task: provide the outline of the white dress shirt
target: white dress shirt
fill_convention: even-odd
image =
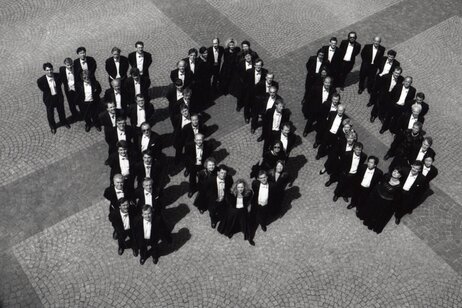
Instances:
[[[183,84],[184,84],[185,75],[184,72],[178,71],[178,78],[182,80]]]
[[[316,66],[315,73],[318,74],[321,66],[322,65],[322,61],[318,58],[316,60]]]
[[[246,71],[252,68],[252,63],[251,62],[247,62],[246,60],[245,65],[245,67]]]
[[[329,95],[329,92],[323,85],[322,90],[322,103],[326,101],[328,99]]]
[[[143,152],[148,148],[150,137],[147,137],[147,136],[143,134],[141,141],[141,152]]]
[[[53,77],[50,77],[46,76],[51,93],[52,97],[53,96],[57,94],[56,88],[56,84],[55,81]]]
[[[143,75],[144,56],[144,55],[145,54],[141,55],[138,53],[136,53],[137,65],[138,70],[139,68],[140,74],[141,75]]]
[[[244,207],[243,198],[244,197],[240,196],[236,198],[236,208],[239,209],[240,209]]]
[[[88,70],[88,68],[87,61],[85,60],[80,59],[80,63],[81,65],[82,71],[84,70]]]
[[[258,84],[260,82],[261,78],[261,72],[259,72],[255,70],[255,84]]]
[[[114,90],[114,94],[116,106],[116,109],[122,109],[121,100],[121,96],[120,92],[118,92]]]
[[[346,50],[343,60],[347,62],[350,62],[351,61],[353,49],[354,45],[350,43],[349,43]]]
[[[124,193],[123,190],[121,190],[114,188],[117,198],[117,200],[118,200],[124,197]]]
[[[410,172],[403,186],[403,190],[405,191],[409,191],[414,183],[417,177],[418,173],[416,175],[412,175]]]
[[[189,65],[190,69],[192,72],[193,74],[195,71],[195,62],[194,62],[190,60],[189,61]]]
[[[130,222],[128,212],[126,213],[124,213],[120,210],[119,209],[120,215],[122,219],[124,230],[129,230],[130,228]]]
[[[123,157],[119,155],[119,163],[121,171],[122,176],[128,176],[129,174],[129,162],[128,158],[124,157]]]
[[[212,48],[213,49],[214,61],[216,63],[218,63],[218,54],[219,56],[218,48],[214,48],[216,47]]]
[[[266,206],[268,204],[269,188],[269,184],[264,184],[260,183],[260,185],[258,197],[258,204],[262,206]]]
[[[121,130],[117,127],[117,133],[118,141],[124,140],[125,142],[126,140],[126,132]]]
[[[68,84],[69,90],[71,91],[75,91],[75,80],[73,71],[66,68],[66,73]]]
[[[372,53],[371,64],[374,64],[374,62],[378,49],[378,47],[372,46]]]
[[[186,117],[185,118],[182,114],[182,121],[181,126],[182,128],[186,125],[192,122],[191,121],[191,120]]]
[[[328,61],[331,62],[335,52],[335,51],[336,50],[331,47],[329,47],[328,52]]]
[[[418,154],[416,158],[416,160],[420,161],[424,161],[423,160],[424,157],[427,152],[427,150],[425,151],[423,151],[422,147],[421,147]]]
[[[203,148],[202,146],[200,147],[196,145],[195,147],[196,157],[196,165],[202,165]]]
[[[329,131],[333,134],[337,134],[337,132],[342,122],[342,120],[343,116],[341,116],[337,115],[335,118]]]
[[[349,145],[347,142],[345,152],[351,151],[353,148],[353,144]]]
[[[218,197],[217,201],[221,202],[223,200],[225,193],[225,181],[220,179],[217,176],[217,185]]]
[[[83,96],[85,97],[84,101],[87,102],[92,102],[93,100],[93,98],[92,87],[90,83],[83,82],[84,92],[85,95]]]
[[[332,103],[331,104],[329,112],[330,111],[337,111],[338,109],[338,105],[336,105]]]
[[[393,62],[390,63],[387,59],[387,61],[385,61],[384,67],[382,71],[379,75],[380,76],[382,76],[389,73]]]
[[[114,61],[116,69],[116,78],[121,78],[119,70],[120,70],[120,62],[119,60],[115,60],[114,58]]]
[[[422,173],[424,176],[428,176],[427,175],[431,168],[429,167],[425,167],[427,166],[423,165]]]
[[[273,131],[279,131],[282,117],[282,114],[276,111],[275,111],[273,115],[272,128]]]
[[[137,127],[140,127],[142,123],[146,121],[146,115],[144,107],[141,107],[137,106]]]
[[[145,190],[143,190],[145,199],[145,204],[148,204],[152,206],[153,204],[153,200],[152,200],[153,198],[152,193]]]
[[[183,99],[183,92],[178,90],[178,88],[176,91],[176,95],[177,101],[181,99],[182,97]]]
[[[144,164],[145,172],[146,177],[150,177],[150,176],[152,165],[148,165]]]
[[[288,143],[288,138],[281,133],[280,140],[283,146],[284,151],[287,151]]]
[[[391,80],[389,90],[390,93],[394,88],[396,84],[396,82],[395,78],[392,77]]]
[[[139,82],[135,80],[134,79],[134,83],[135,95],[137,95],[141,93],[141,91],[140,86],[141,88],[140,82]]]
[[[116,125],[116,121],[115,114],[110,114],[109,112],[109,116],[112,123],[112,127],[115,127]]]
[[[363,177],[361,184],[361,186],[365,188],[369,188],[371,183],[371,181],[375,171],[375,167],[374,169],[371,169],[367,168]]]
[[[268,110],[272,108],[275,102],[275,99],[270,96],[268,99],[266,106],[266,110]]]
[[[359,164],[360,160],[360,156],[357,155],[353,153],[352,158],[352,162],[351,167],[349,171],[350,174],[356,174]]]
[[[413,117],[415,116],[411,115],[408,123],[408,127],[406,128],[411,129],[412,129],[412,128],[414,124],[414,123],[418,121],[418,117]]]
[[[402,106],[405,104],[405,100],[407,95],[409,91],[409,88],[406,88],[403,86],[399,100],[396,103],[397,105]]]
[[[144,219],[143,218],[143,223],[144,239],[149,240],[151,237],[151,228],[152,226],[151,222]]]

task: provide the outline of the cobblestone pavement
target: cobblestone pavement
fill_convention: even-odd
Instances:
[[[5,61],[0,61],[2,91],[0,107],[2,147],[0,154],[0,193],[5,204],[0,209],[0,306],[109,307],[113,306],[250,307],[375,307],[462,307],[462,220],[460,167],[454,158],[461,147],[454,129],[459,127],[456,85],[461,81],[460,38],[462,5],[456,0],[353,2],[345,9],[338,0],[320,4],[313,1],[292,1],[288,6],[275,1],[232,2],[210,0],[144,1],[70,2],[66,1],[7,1],[0,3],[0,53]],[[113,45],[122,48],[124,55],[132,50],[134,41],[141,39],[154,57],[151,73],[159,122],[154,129],[166,136],[172,128],[165,118],[166,99],[159,97],[168,81],[168,72],[190,47],[209,45],[212,37],[249,39],[281,85],[281,94],[286,100],[300,132],[303,123],[299,108],[305,74],[304,63],[332,35],[342,38],[351,30],[357,30],[362,44],[377,33],[382,34],[385,46],[396,48],[406,74],[414,76],[415,86],[426,93],[431,108],[424,127],[434,139],[440,173],[433,186],[434,194],[399,226],[390,223],[381,235],[367,231],[343,202],[331,203],[333,188],[326,189],[322,183],[327,179],[317,174],[323,161],[315,161],[311,134],[295,149],[289,167],[298,177],[286,195],[287,213],[269,226],[267,233],[257,231],[255,247],[250,247],[238,234],[230,241],[210,228],[208,217],[199,214],[185,194],[187,187],[183,173],[172,172],[167,188],[167,220],[175,226],[173,248],[164,247],[158,266],[147,262],[143,267],[127,252],[118,257],[107,217],[107,205],[100,195],[108,181],[108,169],[102,164],[106,154],[105,143],[97,132],[85,133],[80,122],[69,130],[60,128],[55,136],[49,133],[44,110],[35,81],[41,74],[41,63],[51,61],[57,68],[65,56],[74,57],[75,48],[81,44],[98,60],[99,81],[107,88],[103,62]],[[249,127],[235,110],[235,98],[221,97],[206,112],[212,117],[206,124],[218,130],[210,137],[217,141],[216,157],[233,168],[234,178],[246,177],[262,151]],[[353,73],[342,96],[368,153],[383,154],[391,140],[390,135],[378,135],[378,126],[367,121],[366,95],[357,96],[357,73]],[[171,156],[172,148],[164,151]]]

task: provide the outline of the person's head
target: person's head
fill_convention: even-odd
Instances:
[[[119,91],[120,91],[121,87],[121,80],[120,78],[116,78],[111,81],[111,84],[114,90]]]
[[[126,118],[123,116],[117,116],[116,119],[116,125],[118,129],[124,131],[126,126]]]
[[[193,48],[192,48],[190,49],[189,49],[188,53],[188,57],[190,61],[194,62],[197,56],[197,49]]]
[[[174,84],[177,90],[179,91],[183,91],[183,81],[180,79],[176,79],[178,80],[175,80]]]
[[[185,65],[186,65],[184,60],[180,60],[177,65],[179,71],[183,73],[185,72]]]
[[[181,104],[180,109],[181,115],[186,118],[190,118],[188,117],[190,116],[188,107],[184,104]]]
[[[391,49],[391,50],[388,51],[387,54],[388,61],[393,61],[396,57],[397,53],[396,51]]]
[[[86,48],[84,47],[78,47],[76,51],[76,52],[78,56],[81,60],[85,60],[86,58]]]
[[[117,142],[118,154],[123,157],[127,157],[127,150],[128,146],[126,141],[122,140]]]
[[[113,183],[115,188],[119,190],[123,190],[124,182],[123,176],[120,174],[115,174],[113,178]]]
[[[256,59],[254,66],[256,71],[259,72],[260,72],[263,66],[263,60],[261,59]]]
[[[324,56],[324,51],[321,49],[320,48],[317,52],[317,58],[322,62],[324,58],[325,54]]]
[[[351,130],[350,131],[346,136],[347,144],[350,145],[354,144],[357,139],[357,133]]]
[[[278,91],[277,87],[273,86],[270,86],[269,91],[269,96],[274,99],[276,98],[277,92]]]
[[[231,189],[231,193],[235,196],[244,196],[248,195],[249,191],[250,191],[247,183],[244,179],[240,178],[242,179],[238,179],[233,185]]]
[[[260,170],[258,173],[258,179],[262,184],[266,184],[268,183],[268,179],[267,172],[264,170]]]
[[[130,69],[130,75],[134,80],[139,82],[140,78],[141,78],[140,71],[137,67],[135,67]]]
[[[381,38],[379,36],[375,36],[377,37],[374,37],[373,41],[373,45],[376,47],[379,47],[381,43]]]
[[[399,76],[401,76],[402,70],[402,68],[398,66],[399,67],[395,67],[395,69],[393,71],[392,75],[394,79],[398,79]]]
[[[339,105],[341,97],[339,93],[335,92],[332,96],[331,101],[335,107],[336,106]]]
[[[147,122],[143,122],[140,126],[140,127],[142,134],[148,137],[150,137],[151,133],[151,125]]]
[[[116,112],[116,106],[115,102],[111,101],[108,101],[106,104],[106,109],[110,115],[111,113],[113,116]]]
[[[425,99],[425,94],[423,92],[419,92],[417,93],[415,98],[417,103],[421,104]]]
[[[422,142],[422,149],[425,151],[432,146],[433,142],[433,141],[432,137],[428,136],[426,138],[425,136]]]
[[[271,84],[273,82],[274,78],[274,74],[272,73],[267,73],[266,78],[265,77],[267,84]]]
[[[152,218],[152,209],[150,205],[149,204],[145,204],[142,209],[142,215],[143,219],[150,222]]]
[[[412,77],[408,76],[404,78],[403,84],[405,88],[409,88],[412,84],[412,80],[413,81]]]
[[[418,121],[417,121],[413,124],[412,129],[412,133],[415,135],[421,132],[422,128],[422,123]]]
[[[141,41],[137,41],[135,44],[135,46],[137,53],[142,54],[144,49],[144,43]]]
[[[352,126],[351,119],[347,118],[342,121],[343,131],[346,134],[350,132],[352,128]]]
[[[340,103],[337,107],[337,115],[339,116],[343,116],[343,115],[345,111],[345,105],[341,104]]]
[[[425,158],[423,162],[424,166],[428,168],[431,167],[434,161],[434,157],[430,156],[429,156]]]
[[[373,169],[377,166],[379,162],[379,158],[375,156],[369,156],[367,163],[368,170],[369,169]]]
[[[422,109],[422,106],[419,104],[415,104],[413,105],[412,105],[411,109],[412,111],[412,115],[415,117],[419,117],[417,116],[421,113]]]
[[[329,72],[328,67],[324,65],[323,64],[320,68],[320,75],[322,79],[324,79],[328,76]]]
[[[275,110],[280,113],[281,113],[284,108],[284,103],[282,99],[276,99],[275,104],[274,102],[275,108]]]
[[[332,78],[328,76],[324,79],[323,84],[324,88],[329,89],[332,83]]]
[[[145,103],[145,100],[143,95],[139,94],[137,94],[136,97],[136,104],[140,107],[144,107]]]
[[[337,41],[338,41],[336,37],[331,37],[329,42],[329,46],[332,48],[336,48],[337,46]]]
[[[277,154],[278,153],[282,150],[283,146],[281,142],[282,141],[275,141],[272,146],[272,151]]]
[[[422,161],[415,161],[411,164],[411,168],[410,173],[415,176],[416,175],[421,172],[423,164]]]
[[[189,88],[185,88],[183,91],[183,95],[184,101],[185,99],[188,103],[190,101],[192,93],[192,90]]]
[[[212,41],[212,45],[214,48],[218,48],[219,44],[219,40],[218,38],[214,38]]]
[[[199,48],[199,53],[202,58],[207,59],[208,55],[208,51],[206,47],[204,46],[203,46]]]
[[[150,151],[151,150],[146,150],[144,151],[143,152],[143,163],[146,165],[151,165],[152,163],[152,155]]]
[[[246,53],[244,56],[245,60],[247,63],[251,63],[252,61],[252,55],[250,53]]]
[[[250,49],[250,42],[246,40],[242,41],[241,45],[241,49],[245,52],[245,51],[249,51]]]
[[[196,133],[194,137],[194,141],[197,146],[202,146],[204,139],[204,135],[200,133]]]
[[[123,197],[118,200],[118,204],[119,208],[122,213],[128,213],[129,203],[128,199],[127,199],[124,197]]]
[[[212,157],[210,157],[206,159],[204,163],[204,167],[207,171],[212,172],[215,170],[216,166],[216,160]]]
[[[152,193],[153,187],[153,180],[151,178],[147,177],[143,179],[143,184],[142,182],[143,189],[151,193]]]
[[[91,78],[90,73],[88,70],[83,70],[81,73],[82,80],[87,83],[90,83],[91,82]]]
[[[392,172],[391,175],[391,177],[395,179],[395,180],[399,180],[402,176],[402,171],[400,167],[395,167]]]
[[[360,142],[356,142],[353,148],[353,151],[355,155],[359,156],[362,152],[363,148],[363,144]]]
[[[191,124],[193,127],[197,127],[199,124],[199,116],[196,114],[192,114],[190,118],[191,122]]]
[[[73,66],[73,60],[70,58],[68,57],[64,59],[64,64],[67,69],[72,70]]]
[[[222,164],[217,167],[217,175],[220,180],[225,180],[226,177],[228,173],[228,168],[224,165]]]
[[[288,137],[291,131],[292,125],[292,123],[290,122],[286,122],[282,124],[281,134],[285,136],[286,137]]]
[[[234,39],[232,38],[228,38],[230,39],[226,40],[225,45],[227,47],[231,50],[234,50],[236,43]]]
[[[285,162],[282,160],[278,160],[275,167],[275,171],[279,173],[282,173],[284,170],[285,166]]]
[[[47,62],[48,63],[44,63],[42,67],[45,72],[45,73],[48,77],[52,77],[53,75],[53,65],[51,63]]]
[[[112,56],[115,60],[119,60],[121,52],[121,50],[117,47],[113,47],[111,51]]]
[[[348,39],[350,43],[354,43],[356,41],[357,37],[357,36],[356,32],[352,31],[353,32],[349,32],[348,37]]]

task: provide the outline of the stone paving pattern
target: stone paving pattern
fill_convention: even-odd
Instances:
[[[291,19],[281,18],[275,21],[273,34],[270,22],[264,21],[262,28],[251,29],[242,9],[237,12],[222,1],[180,0],[174,4],[162,1],[108,1],[104,5],[86,1],[71,4],[63,0],[58,2],[2,1],[0,52],[8,61],[0,61],[0,67],[9,75],[2,76],[1,115],[2,138],[0,194],[5,204],[0,210],[0,248],[0,307],[67,306],[73,307],[148,306],[204,306],[365,307],[378,306],[401,307],[457,307],[462,305],[461,279],[462,267],[462,217],[456,156],[461,143],[449,142],[452,127],[461,125],[454,116],[460,109],[447,113],[449,107],[455,108],[456,86],[461,79],[458,36],[450,35],[460,29],[461,4],[456,1],[392,1],[371,5],[359,13],[349,8],[330,31],[307,31],[306,36],[300,37],[303,28],[290,26]],[[299,176],[287,193],[288,213],[268,227],[268,233],[256,232],[256,247],[250,247],[238,234],[230,241],[209,228],[209,218],[199,214],[185,195],[187,187],[183,173],[172,172],[167,188],[167,219],[174,226],[174,251],[166,249],[157,267],[148,261],[142,268],[127,250],[121,258],[116,253],[116,241],[111,241],[106,202],[100,197],[108,179],[108,170],[102,163],[107,152],[102,136],[95,131],[85,134],[81,122],[68,131],[62,127],[54,137],[49,133],[41,98],[34,81],[42,74],[41,63],[51,60],[57,68],[65,56],[73,57],[76,46],[84,45],[98,61],[99,79],[105,89],[104,61],[113,45],[121,47],[124,54],[131,52],[134,40],[142,39],[154,58],[151,73],[159,122],[154,128],[165,136],[172,130],[165,116],[166,99],[159,97],[168,83],[168,72],[188,48],[209,45],[212,37],[249,39],[281,85],[281,94],[287,101],[300,134],[303,123],[299,110],[305,72],[304,63],[332,34],[342,39],[352,28],[359,33],[361,43],[378,33],[384,37],[384,46],[397,48],[406,73],[413,75],[417,89],[425,92],[432,107],[425,128],[436,140],[437,164],[442,173],[433,186],[434,194],[399,226],[390,223],[380,236],[364,228],[343,202],[331,203],[333,189],[322,186],[326,178],[317,174],[323,161],[315,161],[311,134],[296,150],[288,168]],[[217,158],[234,168],[235,176],[247,178],[250,167],[258,158],[261,145],[254,142],[258,135],[251,135],[240,114],[234,111],[235,99],[223,96],[206,112],[212,116],[206,124],[219,127],[211,137],[218,140]],[[367,121],[366,95],[357,96],[357,74],[353,73],[342,96],[368,153],[384,153],[392,137],[378,134],[378,126]],[[299,16],[306,3],[296,2],[287,8],[275,3],[252,2],[245,8],[261,17],[272,7],[288,16]],[[311,18],[313,23],[324,24],[323,15],[334,2],[329,2]],[[292,38],[281,35],[289,27],[294,28]],[[28,124],[26,129],[20,126],[21,120]],[[164,151],[171,156],[174,152],[169,148]],[[89,11],[98,17],[88,14],[76,14]]]

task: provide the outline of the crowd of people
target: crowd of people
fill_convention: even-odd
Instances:
[[[113,227],[113,238],[118,241],[118,254],[131,247],[135,257],[139,256],[142,265],[150,255],[155,265],[159,258],[159,243],[172,244],[172,228],[164,217],[166,160],[163,150],[170,141],[175,151],[175,168],[184,168],[184,176],[189,178],[188,196],[201,214],[209,212],[211,227],[230,238],[236,233],[242,232],[245,240],[254,245],[255,232],[259,225],[264,232],[271,220],[281,215],[284,193],[295,179],[285,170],[291,151],[297,143],[290,112],[279,94],[279,85],[247,40],[239,45],[231,38],[222,46],[216,37],[210,47],[192,48],[170,73],[171,84],[166,93],[168,112],[173,132],[172,141],[154,132],[157,111],[151,102],[149,69],[152,63],[152,55],[144,50],[143,41],[135,42],[135,50],[125,57],[117,47],[112,48],[111,55],[104,63],[110,87],[102,94],[102,86],[96,79],[97,62],[81,47],[77,48],[78,59],[66,58],[58,73],[54,73],[52,63],[43,64],[44,75],[36,81],[42,93],[51,133],[56,135],[55,108],[62,126],[71,127],[65,116],[64,94],[67,98],[72,122],[85,121],[85,131],[103,130],[109,153],[104,163],[110,168],[110,183],[103,195],[109,202],[109,219]],[[328,156],[320,173],[329,175],[326,187],[337,182],[333,200],[352,198],[348,208],[356,208],[357,214],[371,230],[380,232],[394,213],[398,224],[401,217],[417,206],[429,188],[429,182],[439,173],[433,165],[435,154],[431,147],[433,138],[425,136],[422,125],[429,108],[421,92],[416,94],[411,77],[401,78],[402,70],[392,49],[386,54],[379,37],[362,48],[356,41],[356,32],[351,32],[338,48],[336,37],[308,60],[302,111],[307,121],[303,133],[304,137],[315,130],[316,160]],[[234,181],[227,166],[218,163],[208,137],[210,133],[203,119],[204,110],[219,96],[230,94],[237,98],[236,112],[243,110],[244,122],[249,123],[252,135],[261,126],[261,134],[256,140],[262,143],[262,158],[249,170],[251,180],[240,178]],[[394,158],[385,176],[378,167],[379,159],[375,156],[367,156],[336,89],[342,91],[359,53],[362,59],[358,95],[366,89],[370,95],[371,123],[377,118],[384,123],[379,133],[389,130],[396,136],[384,159]]]

